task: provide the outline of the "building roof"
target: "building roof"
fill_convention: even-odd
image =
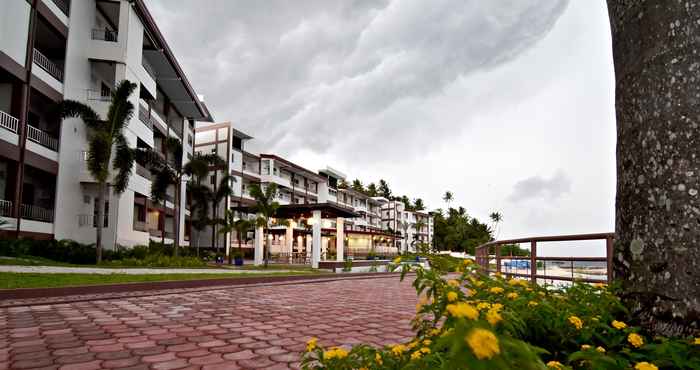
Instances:
[[[326,169],[322,169],[317,172],[320,174],[325,174],[340,179],[346,179],[346,175],[340,171],[337,170],[331,167],[327,166]]]
[[[132,3],[136,12],[143,22],[146,34],[153,45],[153,49],[144,49],[143,54],[148,58],[148,62],[156,72],[158,85],[170,99],[172,103],[181,114],[187,118],[203,121],[213,121],[211,114],[194,90],[150,13],[143,0],[134,0]]]
[[[313,214],[313,211],[321,211],[322,218],[336,218],[340,217],[347,218],[351,218],[360,217],[360,215],[349,208],[333,203],[311,203],[307,204],[294,204],[280,205],[275,214],[275,217],[288,219],[305,218],[312,218]],[[254,213],[254,207],[244,207],[231,207],[234,210],[250,213]]]
[[[325,182],[326,179],[311,171],[303,167],[278,156],[273,154],[260,154],[260,159],[264,158],[273,159],[277,162],[281,163],[285,167],[293,169],[299,172],[303,172],[306,177],[313,179],[319,182]]]

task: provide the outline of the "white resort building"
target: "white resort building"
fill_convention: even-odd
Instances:
[[[89,0],[7,0],[0,9],[0,215],[10,222],[11,227],[3,231],[4,235],[50,239],[71,239],[85,243],[94,243],[97,210],[100,205],[96,204],[96,183],[86,168],[86,128],[80,119],[57,120],[51,116],[52,106],[64,99],[77,100],[90,106],[102,117],[106,116],[112,89],[125,78],[139,85],[131,99],[137,110],[124,132],[131,147],[153,148],[167,158],[163,144],[166,137],[176,137],[183,142],[184,160],[193,153],[194,122],[211,120],[208,110],[196,94],[145,6],[142,0],[101,1]],[[171,242],[178,237],[182,246],[188,244],[184,226],[179,236],[174,236],[176,218],[183,225],[189,217],[183,192],[178,198],[170,188],[165,204],[153,204],[150,200],[150,172],[137,163],[126,191],[119,196],[111,192],[106,196],[103,239],[105,248],[148,244],[150,239]],[[179,206],[172,202],[180,198]]]
[[[94,243],[97,222],[103,223],[103,244],[106,249],[147,244],[151,241],[170,243],[177,239],[182,246],[190,246],[190,236],[196,233],[198,246],[229,251],[239,244],[237,233],[219,233],[210,226],[197,233],[191,228],[190,198],[184,185],[178,195],[173,185],[167,192],[166,199],[158,204],[151,201],[151,174],[144,163],[136,163],[126,191],[119,195],[109,190],[104,204],[97,204],[97,183],[86,167],[87,139],[86,127],[80,119],[59,120],[51,113],[58,102],[69,99],[87,104],[101,116],[106,117],[113,88],[124,79],[138,84],[131,101],[137,109],[124,132],[131,148],[153,149],[166,159],[172,158],[165,145],[166,137],[178,138],[183,146],[183,165],[196,153],[216,154],[222,158],[224,165],[214,169],[208,182],[213,188],[228,174],[234,191],[209,212],[222,217],[228,209],[234,211],[237,217],[253,217],[254,200],[249,191],[252,184],[277,184],[277,201],[282,204],[277,216],[291,221],[289,226],[274,226],[269,233],[270,251],[278,257],[318,264],[323,259],[342,261],[346,256],[388,255],[415,250],[417,243],[431,244],[432,219],[428,213],[407,211],[401,203],[338,186],[347,180],[343,173],[331,168],[313,171],[275,154],[248,152],[245,147],[252,137],[238,130],[229,122],[215,123],[201,98],[197,95],[142,0],[6,0],[0,8],[0,216],[10,224],[0,232],[2,238],[69,239],[84,243]],[[262,228],[258,228],[239,243],[253,251],[258,264],[262,258]],[[105,207],[105,220],[96,220],[99,207]]]

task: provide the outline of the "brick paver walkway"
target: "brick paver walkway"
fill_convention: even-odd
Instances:
[[[321,344],[350,346],[359,343],[382,345],[405,341],[412,336],[409,322],[413,315],[417,299],[408,279],[402,283],[395,277],[389,278],[340,280],[316,283],[235,287],[213,290],[149,295],[144,297],[109,299],[70,303],[0,308],[0,369],[69,369],[84,370],[105,368],[124,369],[242,369],[265,368],[276,369],[297,368],[306,341],[313,336],[318,337]]]

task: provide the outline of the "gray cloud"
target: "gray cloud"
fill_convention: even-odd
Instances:
[[[559,170],[550,178],[544,178],[540,176],[533,176],[519,181],[514,185],[513,190],[508,199],[513,202],[517,202],[537,198],[555,199],[571,191],[571,180],[564,171]]]
[[[318,153],[342,153],[374,140],[380,135],[394,138],[373,149],[363,151],[357,159],[366,161],[400,152],[405,145],[420,142],[429,128],[435,143],[455,129],[453,120],[436,122],[422,118],[419,109],[424,100],[442,94],[446,88],[461,76],[494,67],[517,56],[547,34],[567,5],[568,0],[525,0],[514,2],[471,0],[435,0],[428,7],[424,1],[353,1],[339,0],[292,2],[278,1],[262,2],[219,0],[209,0],[204,8],[197,2],[178,0],[149,0],[153,10],[175,48],[187,66],[195,66],[191,73],[218,120],[232,120],[256,137],[259,148],[292,156],[302,147]]]

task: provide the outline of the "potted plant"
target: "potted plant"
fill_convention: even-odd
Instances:
[[[234,254],[234,262],[235,266],[241,266],[244,264],[244,260],[243,259],[244,255],[242,251],[235,251]]]

